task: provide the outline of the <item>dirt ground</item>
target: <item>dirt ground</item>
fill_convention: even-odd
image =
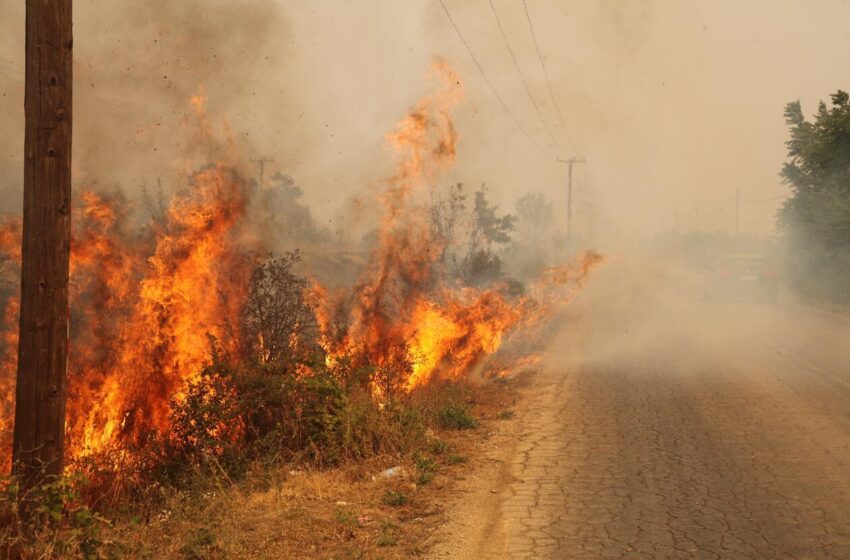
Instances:
[[[462,483],[447,509],[452,520],[432,535],[428,557],[441,560],[481,558],[540,559],[661,558],[850,559],[850,328],[847,319],[788,302],[773,306],[750,301],[707,303],[697,298],[692,279],[661,269],[651,275],[633,263],[621,263],[575,304],[569,322],[550,349],[548,361],[526,389],[514,420],[504,423],[482,451],[482,468]],[[625,284],[622,278],[643,278]]]

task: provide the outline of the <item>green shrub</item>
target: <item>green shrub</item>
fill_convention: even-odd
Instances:
[[[167,444],[166,454],[172,459],[186,465],[197,465],[213,457],[230,461],[238,455],[242,440],[240,417],[241,413],[232,383],[223,369],[210,367],[204,370],[199,379],[188,386],[183,399],[173,401],[171,406],[172,412],[171,436]]]
[[[4,522],[0,531],[0,558],[61,558],[90,560],[111,557],[118,553],[118,544],[108,542],[102,536],[110,521],[94,512],[81,502],[79,488],[87,482],[79,476],[55,478],[29,490],[25,495],[20,495],[18,485],[7,479],[2,481],[2,493],[0,497],[0,511]]]
[[[346,385],[324,367],[316,367],[313,374],[300,377],[280,365],[231,366],[220,363],[208,367],[198,381],[189,387],[183,400],[172,404],[173,437],[165,445],[165,463],[177,470],[195,466],[223,470],[229,475],[241,475],[250,464],[258,460],[308,460],[318,466],[334,465],[344,461],[361,460],[386,452],[402,452],[420,447],[425,442],[426,416],[415,406],[403,400],[390,400],[379,406],[368,392],[357,385]],[[172,473],[164,478],[172,481],[176,480]]]
[[[443,428],[459,430],[466,429],[471,429],[477,427],[478,422],[469,412],[465,406],[457,404],[450,404],[438,410],[437,417],[438,424]]]

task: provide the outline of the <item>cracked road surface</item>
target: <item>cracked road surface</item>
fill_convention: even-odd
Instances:
[[[554,358],[530,390],[516,429],[515,447],[503,455],[504,464],[499,481],[489,481],[497,496],[478,534],[457,558],[566,559],[691,559],[850,559],[850,322],[803,306],[778,307],[751,303],[705,303],[685,294],[674,298],[641,288],[632,290],[599,291],[597,304],[578,305],[554,347]]]

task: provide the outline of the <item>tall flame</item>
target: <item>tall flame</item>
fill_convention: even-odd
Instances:
[[[384,213],[370,267],[349,294],[332,294],[318,284],[314,286],[313,294],[318,303],[318,316],[323,335],[323,342],[331,364],[344,361],[354,366],[374,369],[373,389],[380,397],[389,389],[410,391],[435,379],[457,379],[469,372],[484,357],[498,351],[507,332],[532,316],[543,316],[545,311],[530,298],[518,298],[512,301],[498,287],[488,290],[470,288],[454,289],[448,286],[438,263],[444,241],[434,237],[429,226],[427,210],[420,202],[440,177],[455,162],[458,137],[451,119],[452,110],[463,100],[462,84],[458,75],[442,60],[431,66],[431,76],[438,85],[435,93],[420,100],[386,138],[398,158],[397,168],[381,198]],[[554,277],[540,283],[551,285],[582,277],[581,273],[574,275],[565,266],[559,278]]]
[[[243,344],[237,326],[262,240],[243,232],[249,188],[232,167],[216,163],[191,174],[185,189],[173,197],[166,214],[142,233],[129,229],[129,204],[121,196],[82,191],[75,209],[71,257],[71,341],[68,371],[68,451],[77,458],[111,448],[128,449],[152,436],[168,435],[170,408],[209,360],[211,343],[233,355]],[[311,289],[323,348],[330,366],[345,363],[372,371],[371,387],[378,397],[393,391],[409,391],[437,379],[457,379],[469,373],[483,358],[496,352],[513,330],[541,318],[557,284],[579,285],[599,259],[588,255],[578,266],[548,270],[527,297],[510,297],[499,286],[486,290],[453,286],[439,266],[444,241],[433,236],[424,202],[430,189],[455,162],[458,138],[450,115],[463,99],[462,80],[446,63],[437,60],[430,69],[436,91],[418,102],[386,138],[398,162],[379,198],[383,211],[376,247],[367,270],[350,291],[332,292],[315,282]],[[20,260],[20,217],[10,217],[0,224],[0,288],[6,295],[0,341],[0,459],[8,467],[17,349],[17,289],[3,289],[3,279],[16,286]],[[202,89],[191,99],[205,143],[212,140],[212,131],[205,113],[206,96]]]
[[[187,190],[173,198],[165,223],[155,233],[150,248],[124,229],[127,207],[122,198],[87,192],[81,192],[82,206],[76,210],[71,255],[72,322],[68,372],[68,432],[71,456],[81,456],[121,443],[136,442],[147,435],[167,431],[170,402],[188,382],[197,377],[208,360],[211,336],[224,345],[236,345],[231,333],[247,290],[247,258],[233,235],[245,209],[245,184],[234,171],[220,165],[203,169],[194,175]],[[5,450],[11,427],[17,334],[17,299],[12,296],[5,306],[5,327],[0,337],[3,347],[0,381],[5,397],[0,425]],[[12,260],[20,259],[13,242],[3,252]],[[5,226],[0,228],[0,242],[5,238]]]
[[[156,236],[156,246],[136,287],[135,304],[124,319],[115,362],[106,370],[102,389],[104,406],[91,408],[85,416],[74,419],[72,433],[82,433],[81,449],[96,450],[108,444],[118,433],[138,439],[147,429],[167,427],[170,399],[189,381],[196,378],[209,356],[209,336],[230,344],[223,326],[235,324],[239,301],[244,298],[245,288],[244,274],[237,273],[240,263],[230,233],[244,212],[245,195],[242,183],[232,171],[221,166],[213,166],[194,175],[191,190],[175,198],[169,210],[167,225]]]

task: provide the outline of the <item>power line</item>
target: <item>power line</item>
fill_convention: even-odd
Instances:
[[[447,16],[447,17],[459,38],[485,81],[496,98],[497,98],[503,109],[526,138],[537,150],[543,152],[543,149],[529,134],[512,112],[487,75],[483,67],[469,45],[453,18],[444,0],[439,0],[441,5]]]
[[[714,214],[718,214],[724,211],[732,202],[736,200],[737,195],[734,195],[724,203],[719,209],[714,212]]]
[[[495,6],[493,0],[488,0],[492,11],[494,15],[502,37],[513,62],[515,68],[522,82],[526,92],[541,122],[544,126],[550,138],[555,145],[560,148],[551,129],[543,116],[539,106],[531,91],[527,81],[518,63],[517,59],[509,41]]]
[[[776,201],[787,198],[787,195],[780,195],[775,197],[764,199],[751,199],[739,198],[739,202],[744,203],[750,204],[754,204],[767,203]],[[714,212],[714,214],[718,214],[725,210],[730,204],[738,198],[737,195],[734,195],[726,201],[719,209]]]
[[[781,195],[766,199],[741,199],[741,202],[754,204],[763,203],[773,202],[778,200],[787,198],[787,195]]]
[[[562,112],[557,102],[544,60],[529,12],[526,0],[522,0],[522,2],[533,40],[538,58],[542,68],[550,96],[559,118],[563,133],[576,154],[578,154],[578,151],[568,132]]]

